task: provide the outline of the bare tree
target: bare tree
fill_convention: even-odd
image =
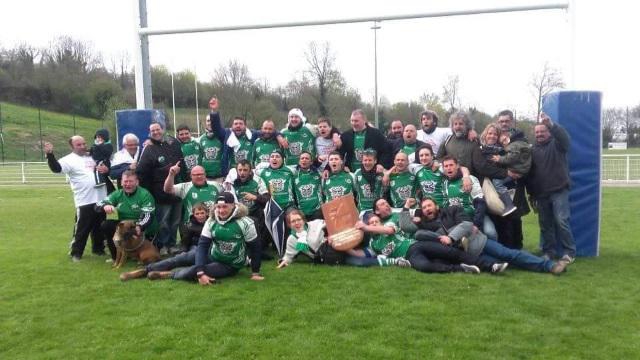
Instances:
[[[236,59],[232,59],[227,65],[223,65],[215,71],[213,82],[222,87],[226,87],[238,90],[239,89],[248,90],[254,85],[254,80],[252,79],[247,66],[241,63]]]
[[[553,91],[560,88],[564,88],[565,84],[562,78],[562,74],[560,70],[550,66],[548,63],[545,63],[542,72],[537,74],[534,74],[530,83],[532,93],[536,101],[536,120],[540,116],[543,97]]]
[[[452,113],[456,110],[460,108],[459,89],[459,75],[450,76],[447,82],[443,87],[443,101],[448,107],[448,113]]]
[[[53,41],[45,55],[46,61],[49,65],[56,67],[62,67],[71,70],[75,70],[86,74],[101,67],[101,60],[100,56],[95,54],[89,44],[74,39],[68,36],[62,36]]]
[[[341,75],[335,68],[335,56],[331,53],[329,43],[325,42],[318,44],[315,42],[310,42],[307,50],[305,53],[305,57],[308,64],[309,68],[306,72],[310,75],[318,91],[316,99],[320,116],[329,116],[328,105],[328,95],[332,88],[334,88],[343,83]]]
[[[607,108],[602,110],[602,138],[604,147],[608,142],[617,141],[627,141],[627,127],[628,112],[621,108]]]
[[[119,82],[120,85],[124,90],[133,86],[132,82],[130,81],[131,77],[129,71],[131,69],[130,60],[131,60],[127,51],[121,51],[112,55],[109,60],[109,67],[112,75],[115,80]]]

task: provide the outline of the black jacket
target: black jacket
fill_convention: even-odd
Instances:
[[[370,148],[376,150],[377,154],[378,163],[389,169],[392,165],[391,147],[383,133],[376,128],[367,126],[365,130],[366,131],[364,149]],[[345,166],[348,166],[351,171],[357,170],[352,168],[351,163],[354,157],[354,133],[353,129],[350,129],[341,134],[342,145],[339,151],[341,152],[344,158]]]
[[[541,198],[546,197],[555,192],[569,188],[570,182],[567,154],[570,146],[570,139],[567,131],[557,124],[554,124],[549,130],[551,134],[551,138],[545,144],[534,144],[532,151],[532,164],[531,169],[527,178],[527,191],[535,198]]]
[[[472,221],[469,216],[465,214],[463,208],[459,206],[451,206],[444,208],[440,208],[436,219],[431,220],[427,220],[423,217],[420,209],[416,209],[414,216],[421,218],[420,223],[416,224],[419,229],[432,231],[442,234],[448,234],[452,228],[464,221]]]
[[[169,168],[174,165],[179,161],[181,162],[181,167],[184,167],[183,158],[179,141],[171,136],[165,136],[162,141],[151,140],[152,144],[146,146],[143,150],[137,166],[136,171],[140,179],[140,185],[150,191],[158,204],[170,204],[181,201],[178,197],[163,192],[164,182],[169,172]]]

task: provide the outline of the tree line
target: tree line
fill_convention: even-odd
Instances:
[[[288,109],[300,107],[308,119],[314,120],[321,116],[329,117],[341,129],[349,128],[348,115],[354,108],[363,108],[370,119],[374,119],[374,108],[371,102],[365,101],[355,88],[349,86],[335,64],[335,56],[327,42],[310,42],[305,49],[306,68],[284,85],[272,86],[268,80],[255,77],[241,61],[233,59],[215,69],[211,79],[197,79],[196,74],[189,70],[171,73],[167,67],[162,65],[152,67],[152,88],[154,107],[165,109],[170,117],[174,98],[172,94],[172,79],[176,108],[195,108],[197,102],[201,108],[206,108],[209,97],[216,95],[224,105],[226,120],[233,116],[243,116],[251,126],[258,127],[264,119],[273,119],[278,126],[285,126]],[[135,93],[133,69],[126,54],[111,60],[107,67],[101,55],[88,44],[64,35],[53,40],[47,48],[37,48],[24,43],[13,48],[0,48],[0,100],[99,119],[112,120],[114,110],[135,107]],[[427,108],[435,111],[441,119],[440,126],[446,126],[450,113],[462,109],[469,111],[476,122],[476,128],[479,132],[496,117],[473,107],[464,107],[460,98],[460,78],[456,75],[450,77],[439,93],[426,91],[416,100],[392,103],[383,97],[379,100],[378,116],[381,129],[386,129],[392,120],[397,119],[417,124],[420,112]],[[534,74],[528,86],[535,100],[536,111],[539,112],[542,96],[564,85],[560,72],[546,63],[541,72]],[[605,145],[621,126],[621,109],[605,109],[603,120],[603,138]],[[625,121],[625,131],[639,132],[637,115],[640,111],[639,105]],[[527,131],[536,112],[531,115],[517,114],[521,124]],[[629,138],[637,139],[636,135]]]

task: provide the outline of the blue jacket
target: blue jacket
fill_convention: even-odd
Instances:
[[[222,152],[221,166],[222,176],[226,176],[230,169],[230,164],[231,156],[233,156],[233,149],[227,145],[227,141],[232,132],[231,128],[223,128],[222,125],[220,116],[218,112],[210,112],[210,121],[213,131],[215,135],[222,143],[223,154]],[[261,132],[257,130],[251,129],[252,137],[250,140],[251,144],[253,145],[255,141],[261,134]]]

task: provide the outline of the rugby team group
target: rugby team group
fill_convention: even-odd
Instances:
[[[250,266],[252,280],[264,280],[260,272],[262,261],[276,258],[278,270],[288,266],[302,254],[316,263],[362,266],[406,266],[424,272],[502,273],[510,266],[559,275],[575,260],[576,248],[569,224],[569,187],[568,154],[570,139],[566,131],[543,113],[534,128],[535,138],[531,143],[514,125],[513,112],[504,110],[480,134],[473,129],[473,121],[465,111],[451,114],[448,127],[439,127],[438,114],[429,110],[422,112],[417,126],[394,119],[386,135],[370,123],[362,110],[354,110],[350,117],[351,128],[341,132],[324,116],[311,125],[299,108],[289,110],[287,127],[277,132],[273,120],[265,120],[259,130],[248,129],[243,117],[232,117],[229,129],[222,126],[219,100],[211,98],[204,134],[194,139],[188,126],[178,126],[175,138],[166,133],[162,123],[151,123],[148,138],[142,142],[134,133],[122,136],[122,148],[114,153],[108,130],[97,130],[90,148],[80,135],[69,138],[71,153],[56,160],[52,144],[46,142],[44,148],[51,171],[68,175],[76,208],[76,218],[70,254],[73,262],[81,261],[89,235],[95,256],[111,255],[106,262],[115,260],[117,250],[113,240],[119,221],[132,220],[137,236],[151,240],[163,259],[119,275],[122,281],[138,278],[190,280],[206,286]],[[333,237],[327,234],[321,204],[351,194],[361,215],[354,228],[364,231],[364,240],[352,250],[338,251],[332,247]],[[522,218],[533,208],[538,214],[541,238],[541,255],[534,255],[523,250]]]

